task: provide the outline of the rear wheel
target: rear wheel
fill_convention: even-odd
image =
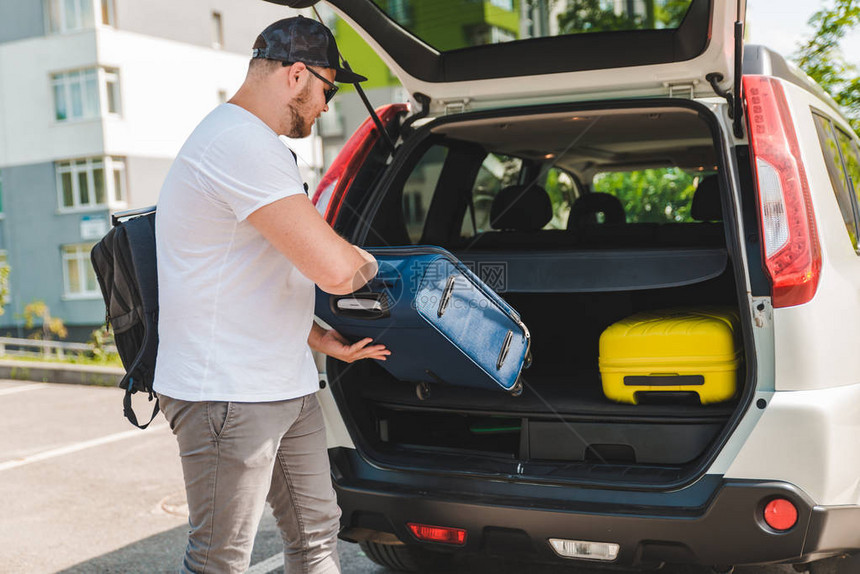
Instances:
[[[365,541],[358,543],[366,556],[378,565],[400,572],[419,572],[427,570],[444,571],[449,570],[453,557],[449,555],[430,551],[406,545],[388,545]]]

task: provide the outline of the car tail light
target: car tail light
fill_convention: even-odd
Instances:
[[[766,506],[764,510],[764,519],[768,526],[779,531],[785,531],[791,529],[797,522],[798,514],[797,509],[793,503],[786,499],[779,498],[770,501]]]
[[[459,545],[465,545],[467,530],[447,527],[425,525],[416,523],[408,523],[407,525],[414,536],[420,540]]]
[[[381,136],[372,119],[368,117],[359,127],[346,143],[337,157],[321,180],[312,198],[313,203],[325,218],[328,223],[333,225],[338,215],[347,191],[371,150]],[[407,104],[390,104],[379,108],[375,111],[383,125],[387,125],[397,114],[407,110]]]
[[[806,303],[814,296],[819,282],[821,266],[821,253],[808,183],[800,153],[800,149],[782,85],[777,79],[760,76],[744,76],[743,81],[754,170],[757,182],[765,265],[772,282],[774,307],[787,307]]]

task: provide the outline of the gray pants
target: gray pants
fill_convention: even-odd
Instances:
[[[160,395],[160,407],[178,440],[189,508],[189,537],[181,573],[239,573],[248,569],[254,540],[266,500],[270,504],[284,540],[285,573],[340,573],[336,544],[340,513],[331,482],[323,418],[315,395],[284,401],[260,403],[216,402],[188,402]]]

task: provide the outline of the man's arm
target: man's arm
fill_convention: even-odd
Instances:
[[[248,216],[248,221],[304,274],[326,292],[333,294],[346,294],[354,292],[375,276],[378,269],[375,259],[365,251],[341,238],[320,215],[305,195],[297,194],[276,201],[257,210]]]

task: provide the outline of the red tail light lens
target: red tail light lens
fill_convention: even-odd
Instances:
[[[324,216],[327,222],[333,225],[336,220],[346,194],[360,168],[364,163],[370,151],[381,136],[372,119],[368,117],[354,133],[347,142],[320,182],[312,198],[312,202]],[[397,114],[407,110],[407,104],[390,104],[379,108],[376,111],[383,125],[387,125]]]
[[[774,307],[787,307],[806,303],[814,296],[819,282],[821,266],[821,254],[809,186],[803,165],[798,142],[783,88],[779,80],[762,76],[744,76],[743,81],[754,170],[757,179],[760,219],[762,231],[765,266],[772,282]]]
[[[798,513],[796,508],[793,503],[785,499],[774,499],[767,504],[764,511],[764,519],[767,524],[775,530],[784,531],[788,530],[796,524],[798,517]]]
[[[459,545],[465,544],[467,531],[463,529],[426,525],[414,523],[408,523],[407,525],[415,537],[420,540]]]

